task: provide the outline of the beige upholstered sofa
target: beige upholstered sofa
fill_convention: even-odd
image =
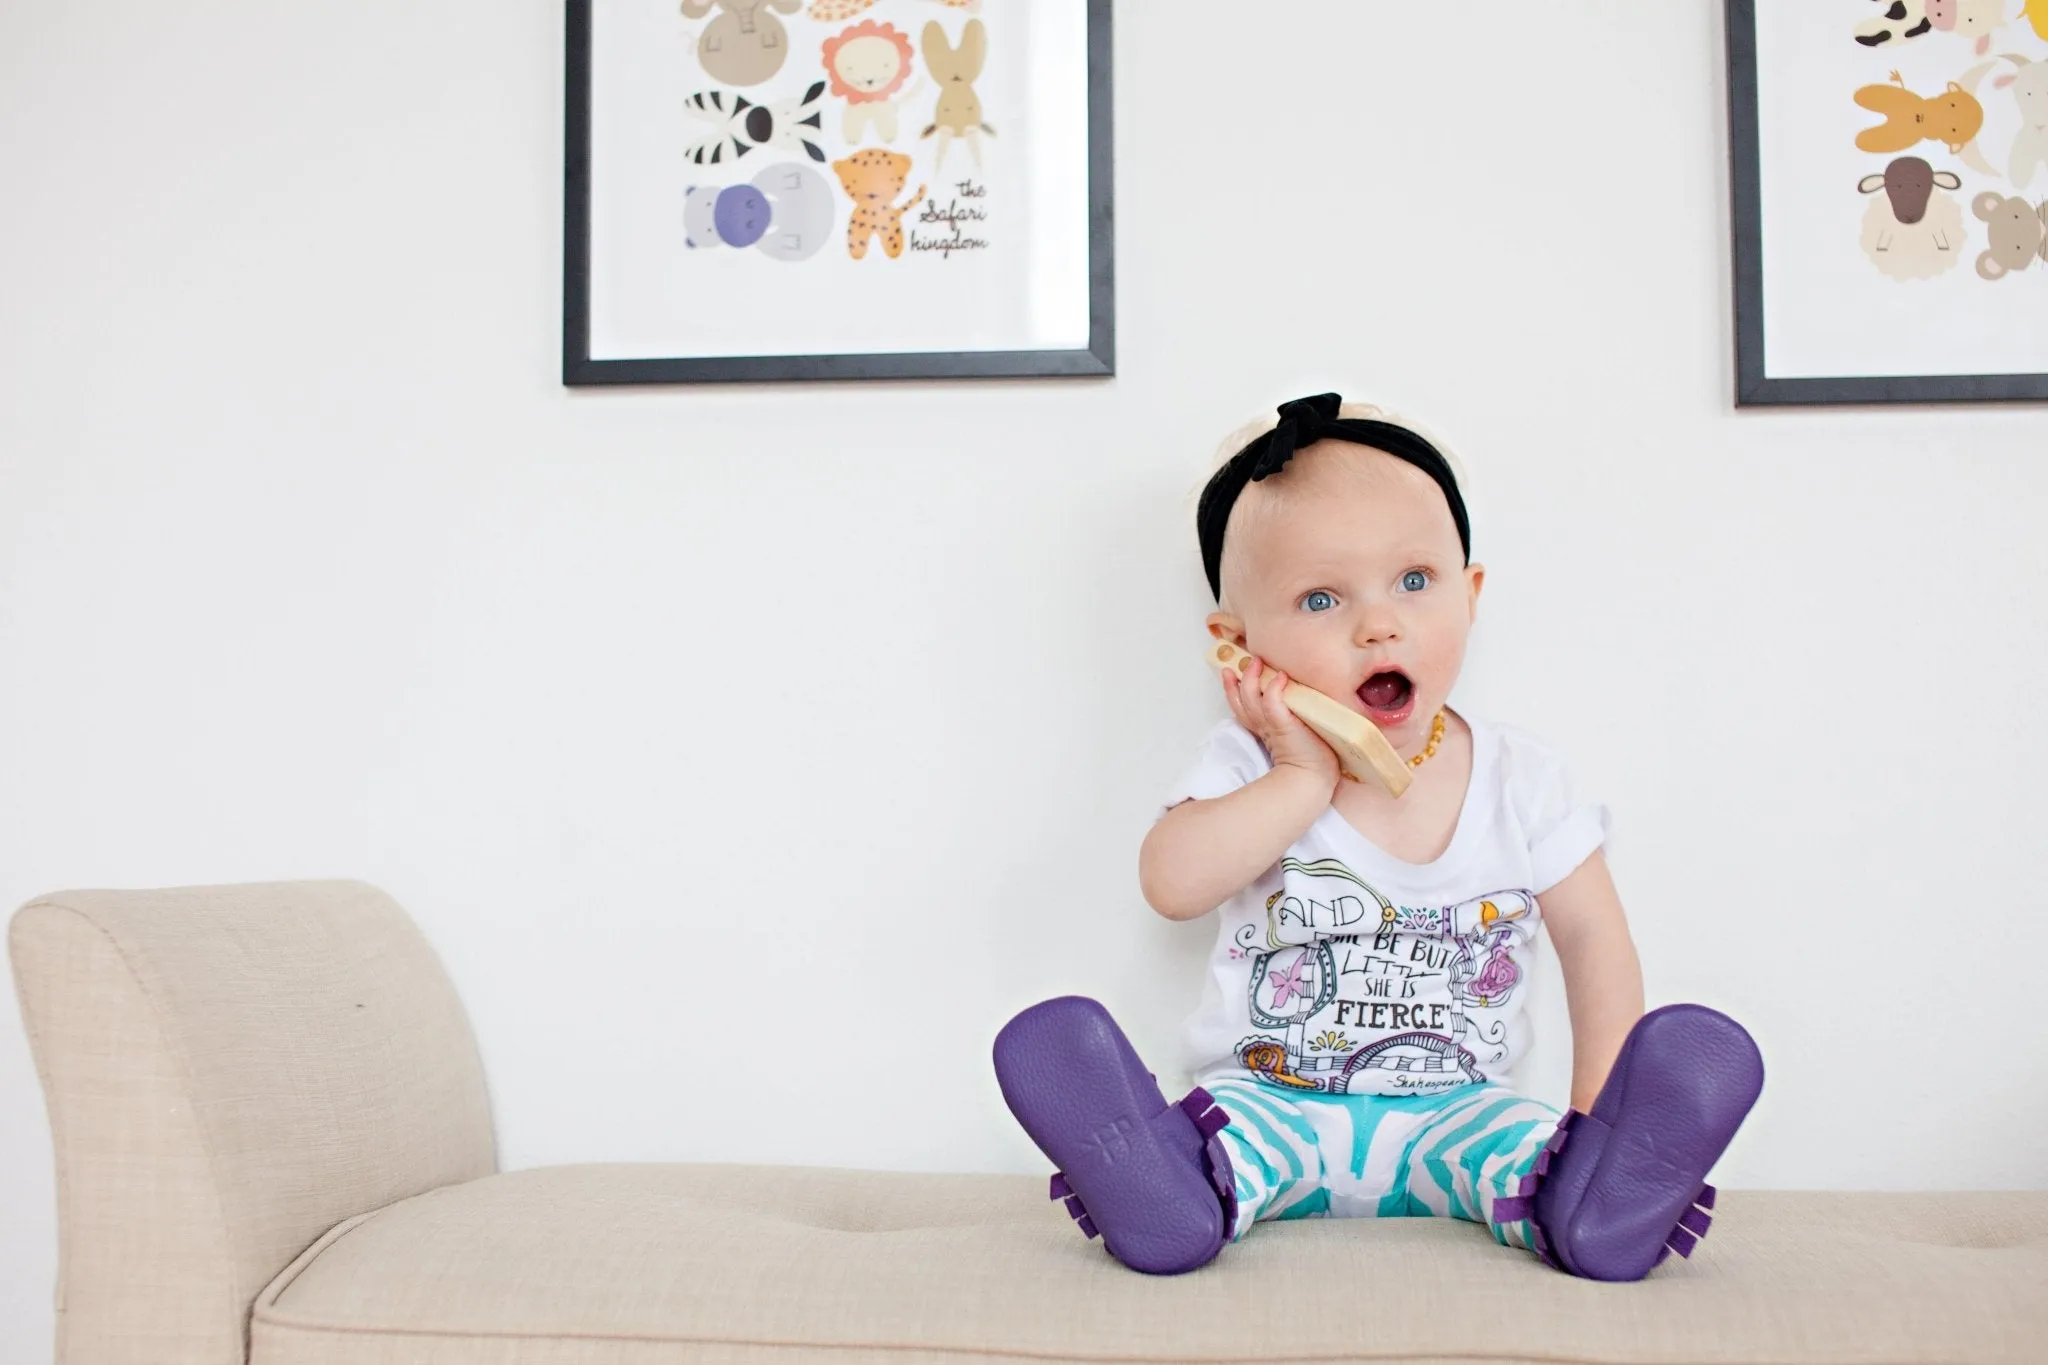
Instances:
[[[484,1081],[464,1012],[431,951],[398,905],[368,885],[331,882],[50,895],[21,909],[10,932],[14,973],[54,1127],[62,1231],[57,1354],[62,1365],[593,1364],[597,1362],[963,1361],[1902,1362],[2048,1362],[2048,1193],[1956,1195],[1725,1194],[1713,1233],[1690,1262],[1671,1262],[1637,1286],[1581,1283],[1501,1251],[1475,1226],[1432,1221],[1300,1223],[1251,1239],[1200,1273],[1162,1281],[1124,1271],[1079,1236],[1038,1178],[692,1166],[583,1166],[498,1173]]]

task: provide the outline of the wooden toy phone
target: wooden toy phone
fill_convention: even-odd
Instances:
[[[1368,717],[1301,683],[1289,681],[1281,698],[1290,711],[1329,745],[1339,758],[1344,777],[1359,781],[1376,780],[1393,796],[1400,797],[1412,782],[1412,770]],[[1220,670],[1243,674],[1254,657],[1225,637],[1222,628],[1213,622],[1209,628],[1216,641],[1209,650],[1210,662]]]

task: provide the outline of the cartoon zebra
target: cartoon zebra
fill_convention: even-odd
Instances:
[[[759,146],[803,153],[816,163],[826,161],[826,154],[815,138],[822,121],[817,105],[825,90],[824,81],[813,82],[801,99],[787,99],[768,104],[756,103],[741,95],[714,90],[695,93],[684,100],[686,113],[695,120],[716,125],[715,130],[684,148],[684,158],[698,165],[717,164],[736,160]]]

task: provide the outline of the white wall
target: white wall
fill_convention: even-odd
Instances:
[[[1218,0],[1122,5],[1116,28],[1120,370],[1114,382],[566,392],[558,386],[560,7],[465,0],[310,7],[97,1],[0,9],[0,903],[54,888],[353,874],[394,891],[443,953],[480,1031],[508,1165],[609,1158],[722,1159],[941,1169],[1042,1169],[1001,1108],[985,1059],[1001,1020],[1050,992],[1098,993],[1156,1055],[1189,1001],[1205,929],[1156,922],[1136,894],[1134,852],[1154,800],[1220,705],[1195,650],[1205,605],[1187,501],[1217,436],[1271,401],[1325,386],[1395,401],[1446,431],[1477,471],[1478,546],[1493,575],[1462,702],[1551,737],[1617,810],[1615,861],[1656,1000],[1705,998],[1751,1024],[1772,1068],[1763,1103],[1721,1169],[1734,1186],[2048,1186],[2048,1059],[2032,971],[2048,729],[2040,718],[2048,493],[2041,408],[1733,413],[1722,56],[1715,5],[1628,5],[1434,8],[1297,0],[1279,24]],[[17,1023],[0,1028],[0,1358],[42,1358],[54,1252],[46,1127]],[[802,734],[768,727],[737,677],[815,718]]]

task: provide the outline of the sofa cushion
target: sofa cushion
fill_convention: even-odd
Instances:
[[[1495,1244],[1481,1227],[1435,1220],[1309,1221],[1262,1227],[1199,1273],[1161,1280],[1120,1268],[1045,1197],[1045,1181],[1029,1177],[860,1173],[803,1168],[614,1165],[546,1168],[497,1175],[417,1196],[337,1227],[307,1251],[256,1300],[251,1365],[469,1365],[593,1365],[597,1362],[918,1360],[1325,1361],[1334,1359],[1517,1362],[2041,1362],[2048,1346],[2048,1194],[1724,1193],[1712,1233],[1689,1261],[1672,1260],[1639,1285],[1578,1282]]]

